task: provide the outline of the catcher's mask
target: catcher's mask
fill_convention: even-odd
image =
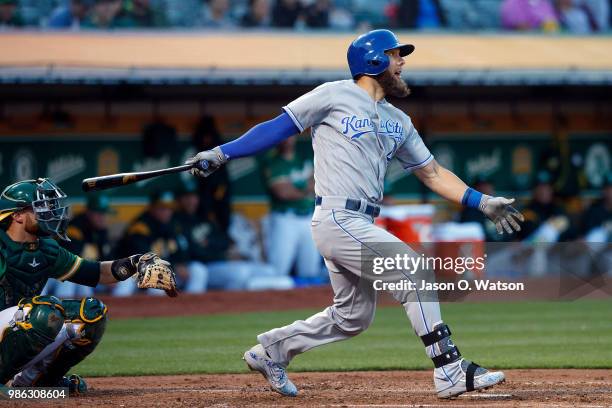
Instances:
[[[59,187],[49,180],[45,178],[40,178],[35,180],[27,180],[15,183],[5,188],[0,195],[0,221],[15,212],[26,209],[31,207],[35,215],[38,225],[38,231],[39,235],[57,235],[61,240],[70,241],[66,234],[66,230],[69,220],[69,207],[67,203],[67,196]]]

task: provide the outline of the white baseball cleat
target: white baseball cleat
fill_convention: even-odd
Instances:
[[[466,392],[485,389],[501,383],[505,380],[505,376],[503,372],[492,372],[469,361],[462,358],[454,363],[445,365],[434,370],[434,381],[438,397],[441,398],[450,398],[455,397]]]
[[[245,352],[243,358],[251,371],[258,371],[264,376],[271,386],[273,390],[285,396],[295,397],[298,392],[296,387],[288,378],[284,367],[274,362],[268,355],[264,348],[261,344],[257,344],[249,350]]]

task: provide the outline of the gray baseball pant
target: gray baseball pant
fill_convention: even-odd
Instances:
[[[370,246],[377,255],[395,256],[398,245],[413,256],[418,256],[411,248],[396,237],[373,223],[373,218],[360,212],[326,207],[324,202],[322,206],[317,206],[314,213],[311,226],[313,238],[317,247],[324,259],[330,274],[331,285],[334,292],[334,304],[305,320],[298,320],[291,324],[260,334],[257,338],[274,361],[286,367],[293,357],[314,347],[350,338],[366,330],[373,321],[376,307],[377,293],[371,282],[362,280],[362,250],[370,248],[369,243],[393,243],[394,253],[378,254],[382,245]],[[438,300],[423,301],[417,290],[412,291],[394,291],[390,293],[402,304],[417,335],[421,336],[432,331],[433,327],[442,321]],[[434,356],[432,348],[427,346],[427,355]]]

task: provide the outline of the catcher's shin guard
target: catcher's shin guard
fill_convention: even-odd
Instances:
[[[421,336],[422,341],[426,347],[432,347],[432,360],[435,366],[434,375],[434,381],[438,397],[443,398],[449,398],[457,396],[466,392],[488,388],[504,381],[505,377],[503,372],[492,372],[474,363],[464,359],[458,349],[452,342],[450,338],[451,332],[447,325],[443,324],[438,324],[431,333]]]
[[[48,345],[52,343],[62,328],[65,316],[61,301],[53,296],[37,296],[32,298],[22,299],[19,303],[13,319],[3,333],[0,333],[0,384],[5,384],[21,370],[23,366],[33,359]]]
[[[42,368],[40,376],[35,380],[34,385],[39,386],[56,386],[62,382],[69,369],[83,360],[92,353],[100,342],[106,327],[107,317],[107,309],[103,302],[94,298],[84,298],[80,300],[64,300],[63,302],[66,313],[66,323],[68,330],[73,330],[70,341],[65,343],[60,346],[47,366]]]

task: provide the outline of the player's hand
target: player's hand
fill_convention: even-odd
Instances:
[[[184,163],[188,164],[192,164],[204,160],[208,163],[208,168],[202,169],[194,167],[190,171],[192,175],[202,177],[207,177],[213,173],[223,165],[227,160],[225,155],[217,145],[214,149],[200,152],[195,156],[189,159]]]
[[[516,200],[502,197],[492,197],[484,194],[480,206],[480,210],[492,221],[493,221],[499,234],[503,234],[504,230],[509,234],[520,231],[522,229],[517,221],[523,222],[524,218],[522,214],[510,205]]]
[[[137,271],[136,279],[138,288],[151,288],[164,290],[169,297],[176,297],[178,294],[176,286],[176,281],[175,274],[169,262],[162,259],[154,253],[149,252],[139,257],[136,267]]]

